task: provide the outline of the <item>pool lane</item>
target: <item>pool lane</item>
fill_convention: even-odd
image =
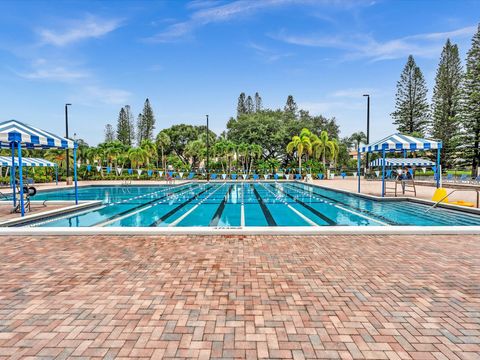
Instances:
[[[126,195],[131,197],[119,196],[110,199],[112,202],[104,204],[100,208],[77,214],[53,219],[43,223],[37,223],[36,226],[39,225],[43,227],[56,227],[67,226],[65,227],[76,226],[84,227],[93,226],[98,226],[120,216],[119,214],[125,214],[130,213],[149,204],[153,203],[177,193],[185,191],[192,187],[190,183],[173,188],[167,187],[157,188],[153,191],[141,194],[135,191],[121,194]]]

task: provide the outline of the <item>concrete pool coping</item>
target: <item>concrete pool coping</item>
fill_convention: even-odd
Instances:
[[[23,223],[28,224],[62,214],[71,215],[76,212],[80,212],[103,205],[100,200],[84,202],[81,204],[27,216],[23,218],[11,220],[0,223],[0,235],[125,235],[197,235],[317,235],[324,234],[340,235],[371,234],[424,234],[429,235],[480,234],[480,226],[440,226],[317,226],[295,226],[285,227],[281,226],[269,227],[240,226],[236,227],[206,227],[202,226],[194,227],[79,227],[75,228],[67,227],[44,228],[38,227],[20,227]],[[373,195],[353,192],[342,189],[336,189],[316,184],[299,181],[288,181],[294,183],[305,184],[326,190],[335,191],[349,195],[377,201],[406,201],[433,206],[436,202],[409,197],[381,197]],[[440,203],[437,207],[473,214],[480,215],[480,209],[464,207],[450,204]],[[175,187],[189,183],[205,182],[207,181],[190,181],[170,186]],[[242,181],[226,181],[219,180],[211,182],[217,183],[232,182],[244,182]],[[60,203],[73,203],[65,200]],[[273,181],[260,181],[264,182],[275,182]],[[251,183],[255,181],[247,181]]]

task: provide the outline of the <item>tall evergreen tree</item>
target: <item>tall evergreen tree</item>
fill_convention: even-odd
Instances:
[[[410,134],[417,133],[424,134],[428,122],[429,108],[427,100],[427,88],[425,80],[420,69],[416,64],[412,55],[410,55],[404,68],[399,81],[397,83],[396,104],[395,111],[391,114],[399,132]]]
[[[254,106],[252,97],[249,95],[247,98],[245,103],[246,107],[246,113],[253,113],[254,111]]]
[[[135,125],[134,116],[129,105],[126,105],[125,108],[126,117],[127,117],[130,130],[129,131],[129,145],[134,145],[135,141]]]
[[[480,165],[480,23],[478,28],[472,39],[472,45],[467,54],[466,66],[466,70],[462,88],[462,109],[461,118],[463,134],[462,141],[464,148],[462,149],[463,157],[471,161],[472,171],[472,175],[476,176],[477,169]]]
[[[258,92],[256,92],[255,95],[255,112],[261,111],[262,109],[262,99]]]
[[[143,114],[141,113],[139,113],[137,117],[137,134],[136,141],[137,139],[137,144],[139,147],[143,139],[144,131],[144,125]]]
[[[111,142],[115,140],[115,133],[112,125],[111,124],[107,124],[105,127],[105,132],[104,130],[105,138],[105,142]]]
[[[431,133],[434,138],[442,141],[443,145],[442,152],[441,163],[443,167],[447,167],[451,165],[454,151],[458,142],[458,125],[460,105],[460,95],[462,75],[462,68],[457,45],[453,44],[448,39],[442,52],[436,76],[432,102],[432,124]]]
[[[237,117],[239,117],[241,115],[246,113],[247,112],[246,105],[246,96],[244,92],[242,92],[239,96],[237,106]]]
[[[119,113],[119,115],[117,125],[117,130],[116,132],[117,136],[117,140],[121,142],[122,144],[130,146],[132,145],[131,141],[130,126],[127,113],[125,108],[122,107]]]
[[[137,134],[137,141],[139,145],[144,140],[153,140],[153,132],[155,128],[155,117],[148,98],[147,98],[144,104],[143,113],[140,114],[137,121],[137,125],[138,129]]]
[[[295,115],[297,111],[298,107],[292,95],[289,95],[287,98],[286,104],[284,108],[284,111],[290,114]]]

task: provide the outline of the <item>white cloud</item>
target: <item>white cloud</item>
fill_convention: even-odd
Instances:
[[[371,88],[346,88],[348,89],[343,89],[337,90],[328,95],[337,98],[354,98],[360,99],[363,95],[364,94],[368,94],[372,95],[376,94],[376,90],[375,90]]]
[[[27,72],[16,72],[19,76],[27,79],[34,80],[45,80],[63,82],[72,82],[81,79],[89,77],[90,75],[87,71],[83,70],[74,69],[70,67],[56,63],[51,63],[45,59],[41,58],[35,60],[31,65],[31,70]]]
[[[42,44],[48,44],[56,46],[64,46],[76,42],[90,38],[99,38],[117,29],[120,25],[121,21],[117,19],[104,19],[89,15],[86,18],[71,22],[68,28],[61,30],[41,29],[38,31]]]
[[[83,88],[83,90],[80,95],[79,98],[80,101],[88,103],[95,102],[101,102],[110,105],[125,105],[129,100],[132,94],[126,90],[111,88],[107,88],[99,86],[94,85],[90,85]]]
[[[358,6],[371,5],[372,3],[365,0],[262,0],[258,1],[248,0],[239,0],[218,5],[219,2],[199,0],[191,2],[187,7],[193,10],[188,20],[173,24],[161,32],[148,39],[153,42],[170,42],[179,40],[190,34],[196,28],[212,23],[223,22],[249,14],[252,14],[260,10],[290,5],[333,6],[339,6],[347,8]]]
[[[293,35],[287,34],[283,30],[271,37],[280,41],[295,45],[313,47],[329,48],[342,50],[346,52],[346,59],[369,58],[374,61],[402,58],[410,54],[422,57],[434,57],[438,56],[447,38],[454,39],[459,39],[471,37],[476,30],[476,26],[469,26],[446,32],[438,32],[418,34],[385,41],[378,41],[371,36],[366,34],[360,35],[356,34],[352,35],[347,34],[331,36],[301,35]]]
[[[247,48],[248,47],[254,50],[258,56],[262,58],[265,62],[270,63],[274,62],[283,58],[292,56],[293,54],[289,53],[285,53],[277,51],[265,46],[252,42],[251,42],[247,44]]]

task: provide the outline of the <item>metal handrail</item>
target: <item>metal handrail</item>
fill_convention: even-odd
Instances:
[[[425,211],[425,213],[428,213],[431,209],[435,208],[442,202],[452,194],[457,191],[475,191],[477,195],[476,207],[479,208],[480,202],[480,190],[478,189],[453,189],[453,190],[438,201]]]

